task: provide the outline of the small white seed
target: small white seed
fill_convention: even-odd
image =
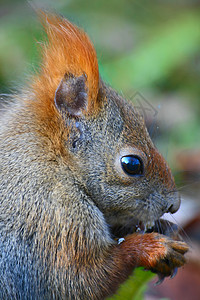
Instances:
[[[118,241],[118,245],[125,241],[125,239],[123,238],[119,238]]]

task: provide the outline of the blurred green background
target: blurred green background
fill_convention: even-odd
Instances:
[[[0,0],[0,94],[9,94],[16,90],[20,90],[29,78],[29,75],[36,71],[40,63],[40,48],[38,44],[45,36],[33,9],[41,8],[60,13],[79,26],[84,28],[94,43],[98,56],[100,72],[104,80],[127,98],[133,101],[138,109],[144,114],[151,135],[157,146],[169,162],[174,172],[178,185],[182,185],[188,180],[192,182],[193,177],[179,175],[187,171],[195,172],[195,178],[199,178],[200,168],[200,0],[181,0],[177,1],[169,0],[161,1],[105,0],[98,1],[92,0],[56,0],[28,1],[12,0]]]

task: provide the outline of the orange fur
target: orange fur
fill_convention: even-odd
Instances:
[[[66,73],[71,73],[76,76],[81,76],[84,72],[87,76],[88,100],[88,113],[98,110],[99,104],[98,105],[99,78],[98,63],[96,53],[94,48],[87,35],[81,30],[65,19],[58,16],[48,15],[41,11],[42,22],[47,34],[49,42],[43,45],[43,60],[41,73],[34,80],[32,87],[38,101],[43,102],[42,106],[47,110],[51,107],[54,100],[55,92],[60,82]]]

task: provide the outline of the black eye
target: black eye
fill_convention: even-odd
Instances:
[[[121,165],[124,172],[131,176],[140,175],[144,174],[143,173],[143,164],[141,160],[138,156],[132,155],[128,155],[130,156],[123,156],[121,159]]]

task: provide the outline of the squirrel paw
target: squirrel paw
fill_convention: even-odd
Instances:
[[[141,266],[153,272],[158,274],[159,277],[158,284],[162,282],[166,276],[171,276],[172,279],[177,273],[177,268],[183,266],[186,261],[185,254],[189,249],[188,245],[185,242],[174,240],[168,237],[158,233],[153,232],[149,233],[141,234],[135,233],[126,237],[123,242],[119,243],[118,246],[123,253],[123,256],[127,264],[133,263],[135,268]]]
[[[186,243],[179,241],[175,241],[165,237],[159,238],[162,236],[158,234],[157,239],[158,237],[158,241],[165,249],[165,251],[161,251],[159,257],[158,255],[154,265],[150,267],[151,271],[158,274],[158,279],[159,279],[156,284],[157,285],[163,282],[164,278],[170,275],[173,279],[177,273],[177,268],[182,266],[186,263],[186,259],[184,255],[189,249],[188,245]]]

